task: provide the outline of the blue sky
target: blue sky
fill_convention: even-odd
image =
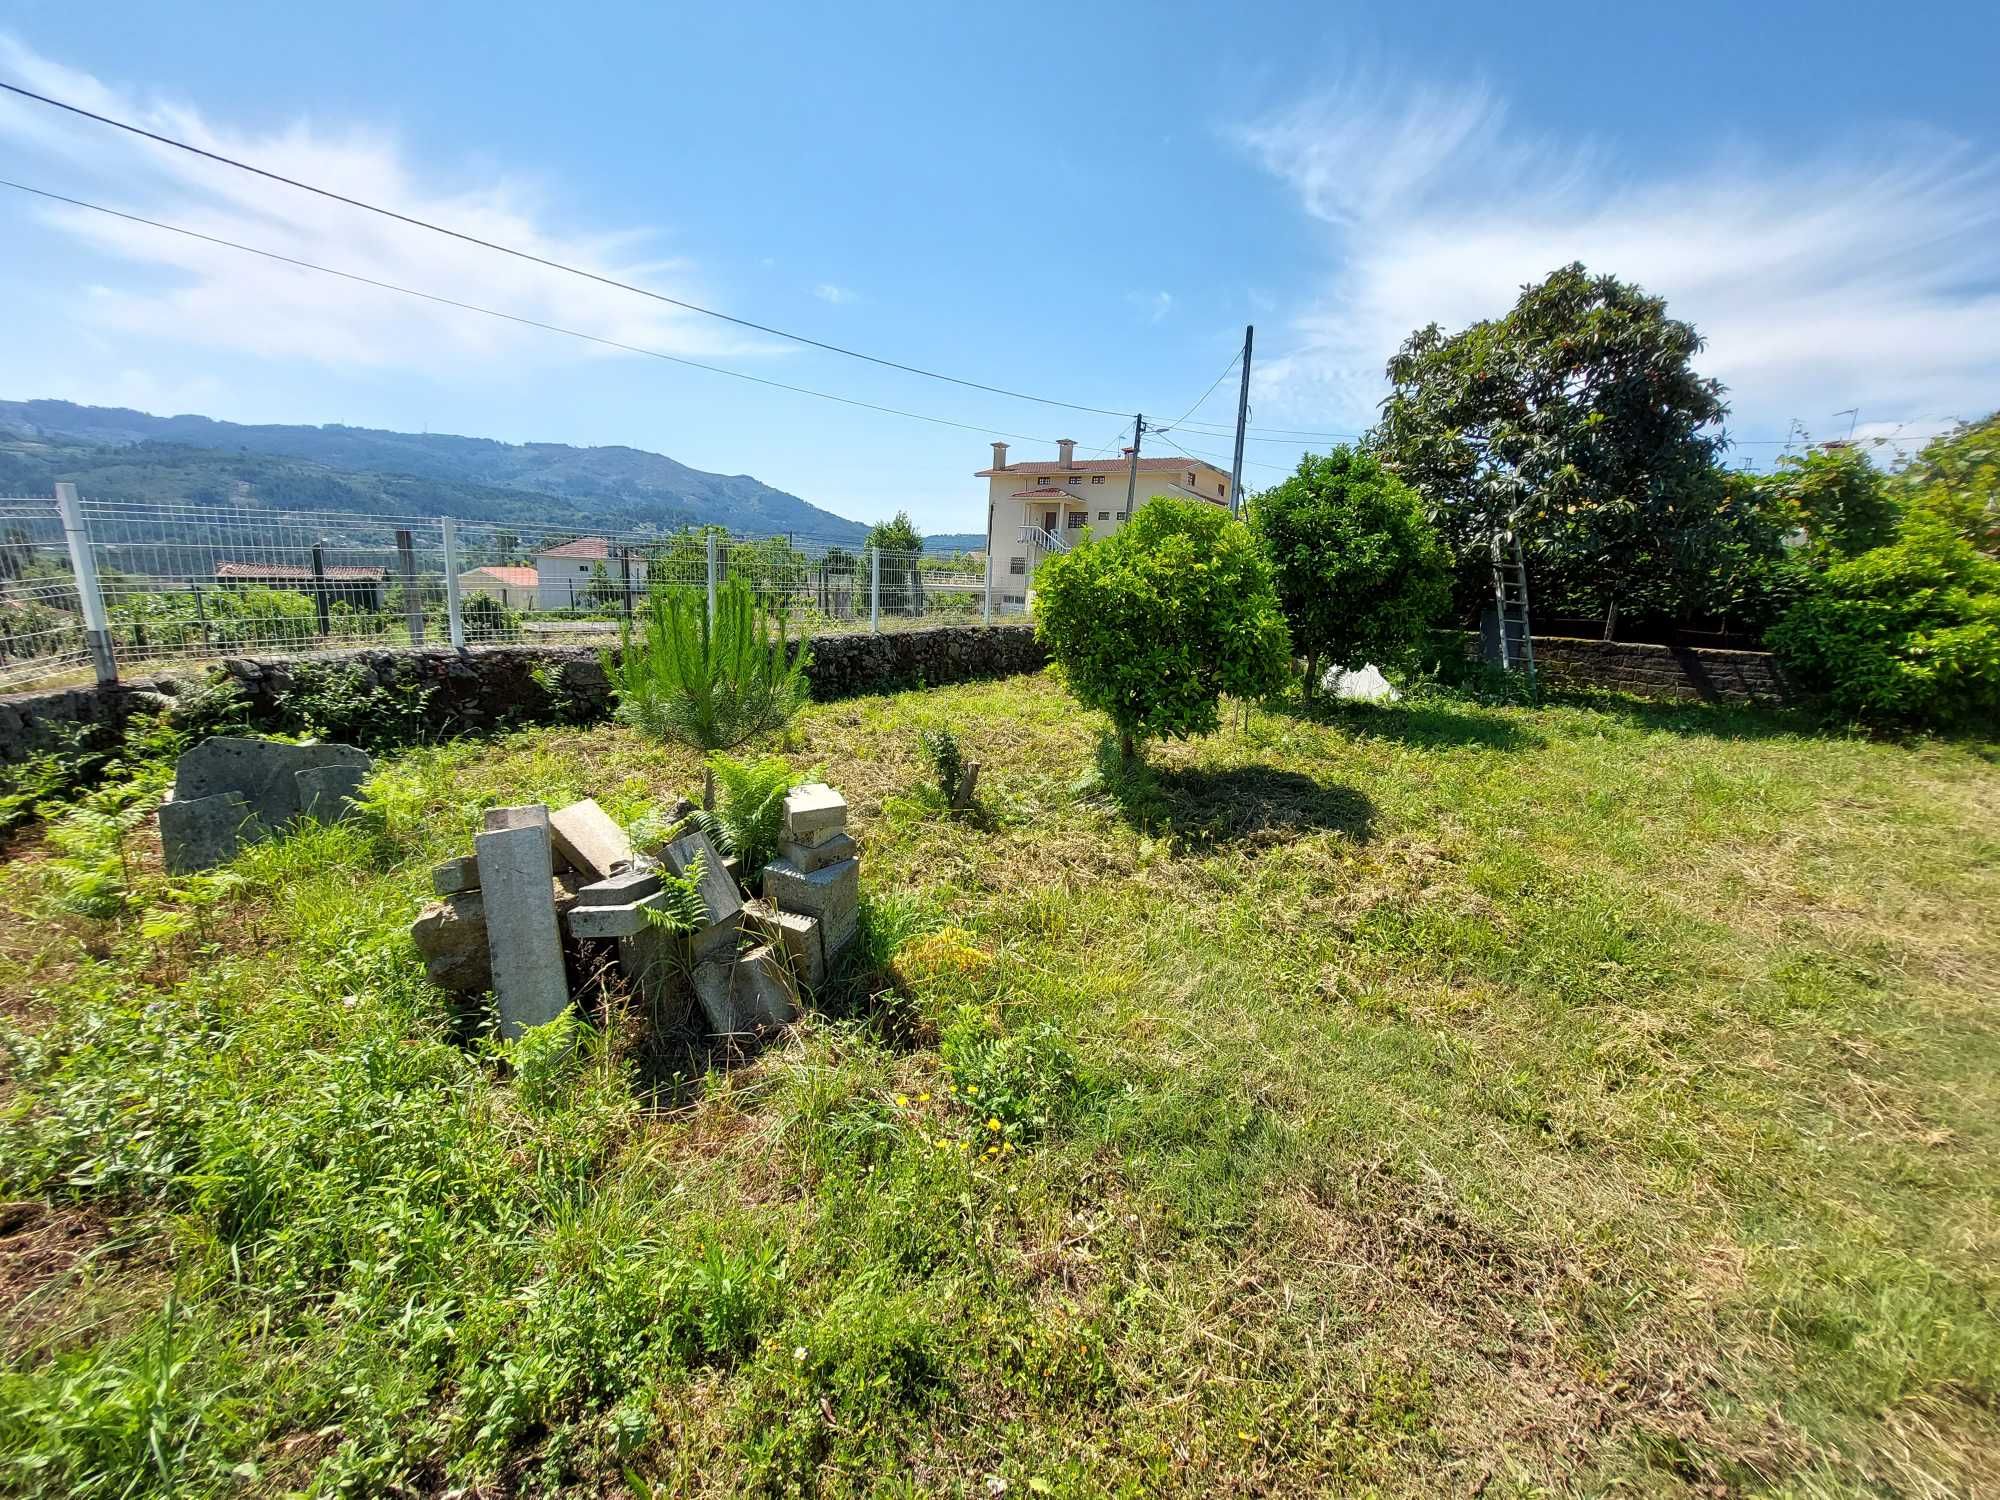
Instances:
[[[1818,437],[1856,430],[1909,442],[2000,403],[2000,13],[1992,4],[1747,6],[1046,6],[80,5],[29,0],[0,9],[0,76],[352,193],[767,323],[985,382],[1165,420],[1201,397],[1256,322],[1255,425],[1357,432],[1373,418],[1383,360],[1405,333],[1433,318],[1451,327],[1504,310],[1518,284],[1573,258],[1645,283],[1710,337],[1703,365],[1730,385],[1739,456],[1766,465],[1796,418]],[[1070,436],[1086,451],[1115,446],[1120,420],[971,392],[805,349],[449,242],[10,100],[0,100],[0,175],[362,273],[754,374],[970,424],[972,432],[859,411],[442,309],[0,192],[1,397],[49,396],[250,421],[332,422],[655,449],[705,469],[749,473],[858,520],[907,508],[927,531],[982,528],[987,435],[1011,434],[1017,455]],[[1247,484],[1275,480],[1298,444],[1253,442]],[[1200,406],[1195,422],[1233,421],[1233,379]],[[1185,447],[1226,454],[1228,438],[1181,430]]]

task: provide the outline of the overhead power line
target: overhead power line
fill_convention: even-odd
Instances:
[[[1220,374],[1199,399],[1184,412],[1181,418],[1165,427],[1149,428],[1153,431],[1163,433],[1186,423],[1196,410],[1208,400],[1236,366],[1242,357],[1239,350]]]
[[[874,355],[729,314],[629,282],[442,225],[297,179],[2,80],[0,88],[16,95],[128,133],[272,181],[408,225],[754,331],[871,364],[1004,397],[1091,414],[1123,416],[1119,411],[1045,397],[963,378]]]
[[[997,429],[888,406],[770,379],[499,310],[317,263],[1,178],[1,187],[302,269],[524,326],[780,390],[912,420],[1027,441],[1054,444],[1055,439]]]

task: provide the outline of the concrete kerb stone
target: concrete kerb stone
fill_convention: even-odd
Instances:
[[[735,963],[732,979],[732,1000],[738,1024],[753,1029],[773,1028],[789,1024],[798,1017],[798,999],[790,966],[782,950],[773,944],[765,944],[747,952]]]
[[[622,828],[601,809],[594,799],[587,798],[549,813],[549,820],[555,852],[568,864],[596,880],[603,880],[634,861],[634,850]]]
[[[475,837],[475,848],[481,874],[490,964],[503,1035],[511,1039],[558,1016],[570,1000],[552,877],[552,856],[547,828],[531,819],[521,825],[492,829]]]
[[[846,831],[834,830],[818,845],[804,845],[785,838],[778,843],[778,857],[792,864],[807,873],[811,873],[846,859],[858,857],[860,847]]]
[[[744,904],[744,920],[753,933],[785,953],[798,983],[808,990],[817,989],[824,981],[826,969],[820,922],[816,917],[780,910],[761,899]]]
[[[809,873],[784,860],[773,861],[763,872],[763,897],[780,910],[810,915],[819,919],[826,963],[830,966],[858,929],[859,859],[852,858]]]
[[[338,744],[299,745],[253,737],[215,736],[201,742],[182,755],[176,765],[175,800],[190,802],[231,791],[242,793],[253,815],[270,831],[281,828],[301,813],[298,772],[333,766],[358,767],[363,777],[372,769],[372,759],[357,747]]]
[[[478,864],[475,856],[461,856],[434,867],[432,874],[433,889],[441,897],[477,890],[479,886]]]
[[[784,798],[784,827],[787,838],[792,842],[809,845],[822,843],[845,828],[847,816],[847,805],[843,796],[824,783],[812,782],[793,788]]]

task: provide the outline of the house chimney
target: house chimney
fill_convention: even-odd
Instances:
[[[997,470],[1006,468],[1008,443],[995,441],[991,444],[993,456],[992,468]]]
[[[1058,440],[1059,458],[1059,465],[1066,469],[1072,467],[1074,462],[1073,455],[1075,440],[1066,438]]]

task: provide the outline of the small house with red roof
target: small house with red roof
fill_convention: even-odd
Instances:
[[[629,581],[635,590],[645,586],[647,566],[644,552],[632,547],[629,557],[603,536],[586,536],[540,551],[535,557],[536,591],[540,608],[547,610],[586,607],[593,602],[590,591],[600,567],[612,587],[622,586],[629,565]]]

